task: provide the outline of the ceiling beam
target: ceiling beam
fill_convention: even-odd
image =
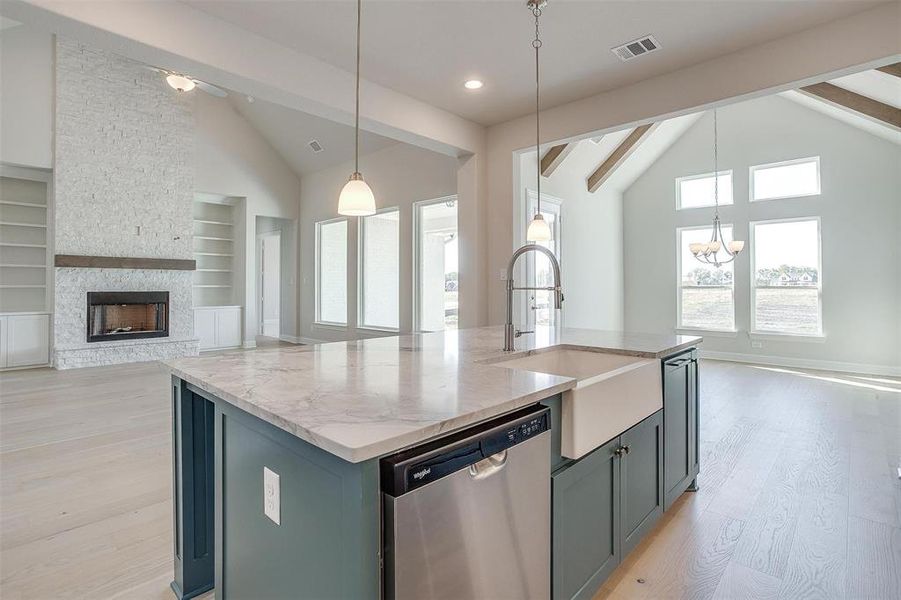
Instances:
[[[826,102],[851,111],[892,127],[901,130],[901,109],[878,101],[827,82],[823,82],[800,88],[801,92]]]
[[[605,160],[587,179],[587,187],[589,192],[595,192],[615,171],[620,165],[624,163],[633,152],[637,149],[641,142],[647,138],[657,126],[657,122],[636,127]]]
[[[877,70],[890,75],[901,78],[901,62],[879,67],[875,70]]]
[[[562,144],[551,147],[541,159],[540,166],[542,176],[546,177],[550,177],[556,169],[576,146],[577,142]]]

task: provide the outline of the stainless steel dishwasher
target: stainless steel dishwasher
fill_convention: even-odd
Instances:
[[[401,600],[450,599],[456,600],[545,599],[550,598],[550,413],[546,407],[533,406],[382,460],[380,466],[384,506],[385,598]]]

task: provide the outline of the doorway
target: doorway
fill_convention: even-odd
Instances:
[[[273,231],[258,235],[259,277],[259,331],[262,336],[280,338],[280,308],[281,286],[281,231]]]

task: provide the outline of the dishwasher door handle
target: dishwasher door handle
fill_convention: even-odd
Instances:
[[[508,452],[506,449],[469,466],[469,473],[471,478],[475,480],[482,480],[488,478],[504,469],[507,463]]]

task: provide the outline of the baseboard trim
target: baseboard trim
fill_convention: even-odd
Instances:
[[[304,336],[301,336],[297,338],[301,344],[316,344],[327,343],[327,340],[318,339]]]
[[[244,349],[253,349],[257,347],[256,341],[254,340],[246,340],[242,343],[241,347]]]
[[[788,357],[747,354],[712,351],[700,349],[700,357],[717,360],[785,367],[800,368],[819,370],[872,375],[901,376],[901,367],[896,367],[889,365],[877,365]]]
[[[280,340],[294,344],[300,344],[304,343],[301,337],[287,334],[280,334],[279,337]]]

